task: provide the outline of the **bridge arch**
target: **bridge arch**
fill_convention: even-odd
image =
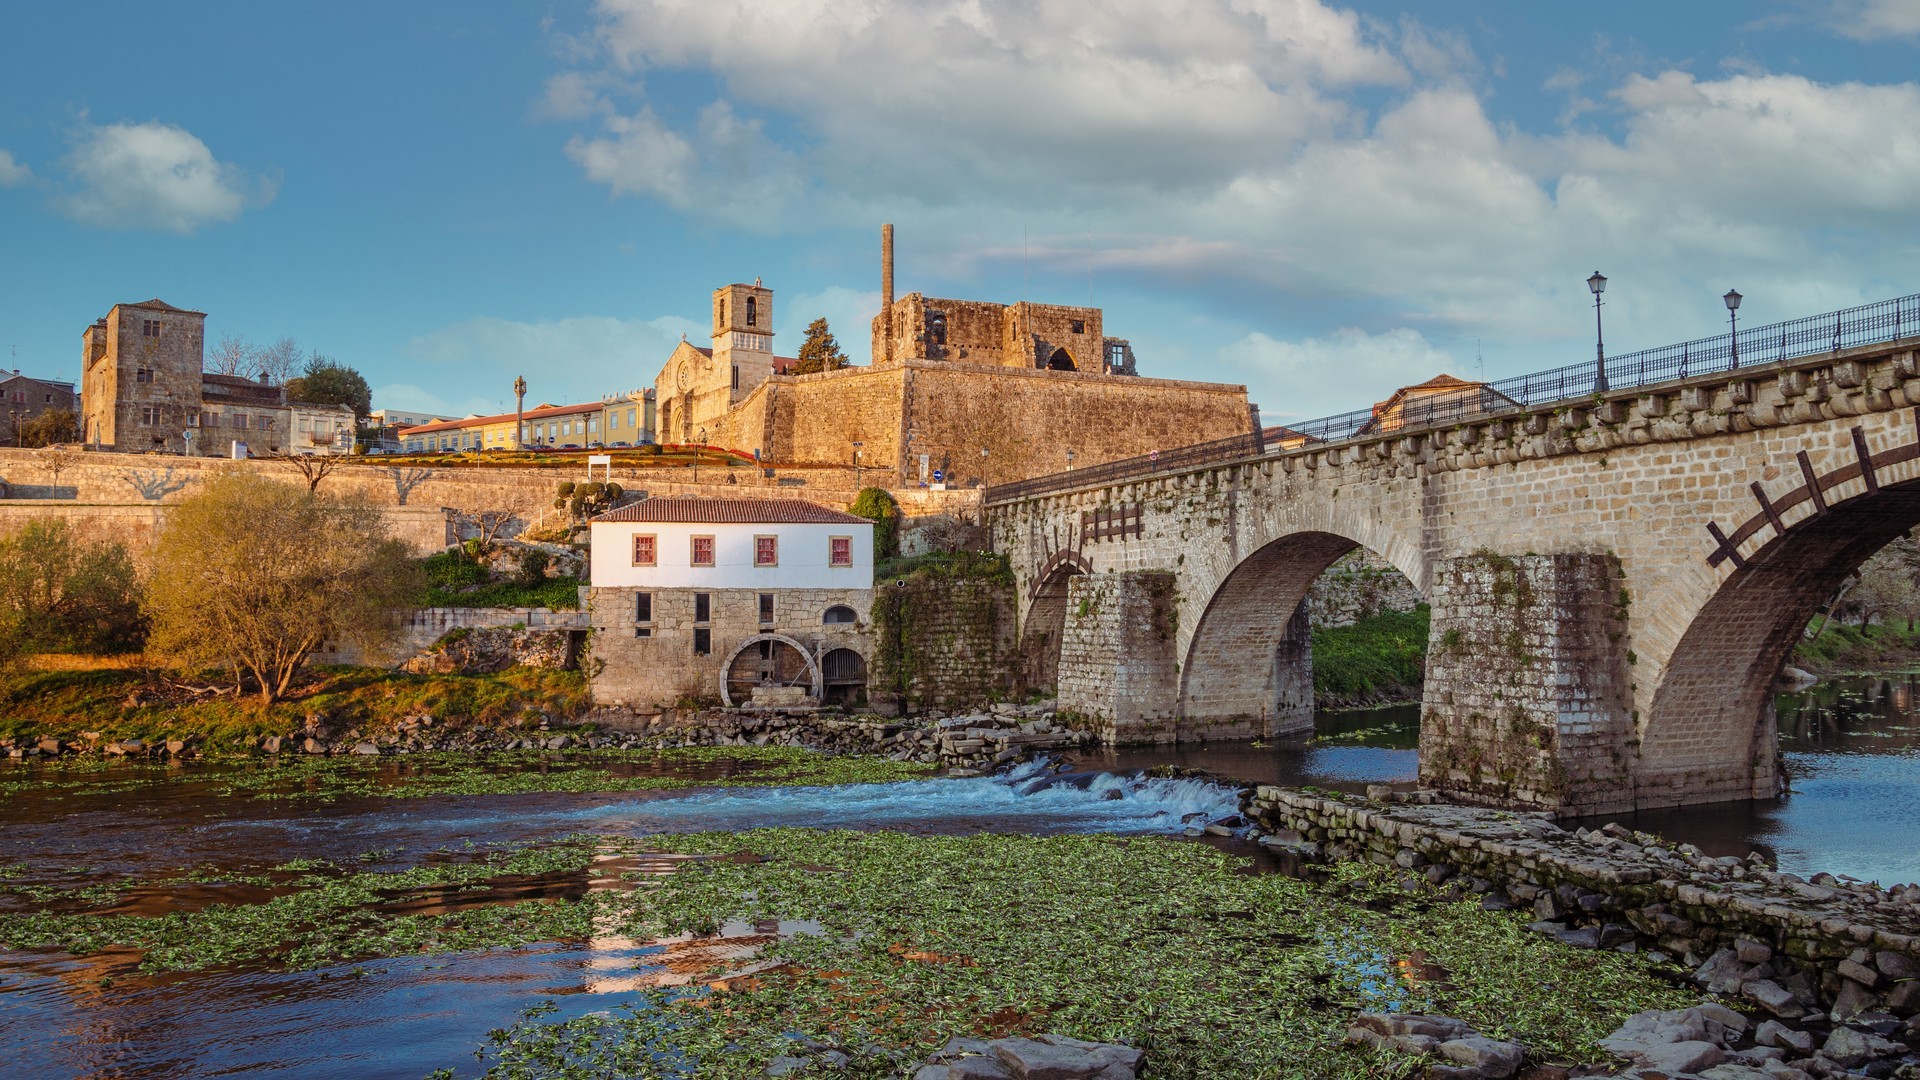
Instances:
[[[1831,491],[1816,500],[1797,491],[1775,503],[1809,503],[1809,511],[1791,525],[1769,526],[1772,538],[1747,555],[1692,614],[1659,675],[1648,709],[1638,726],[1640,749],[1635,778],[1635,804],[1644,807],[1774,796],[1779,787],[1773,688],[1805,626],[1852,572],[1882,547],[1920,524],[1920,469],[1907,466],[1883,471],[1873,487],[1839,502]],[[1659,598],[1642,597],[1636,602],[1658,604]]]
[[[1234,566],[1213,590],[1195,626],[1180,670],[1180,714],[1185,725],[1216,733],[1271,735],[1311,729],[1314,703],[1310,650],[1310,630],[1303,603],[1315,580],[1341,557],[1362,546],[1384,557],[1424,591],[1424,574],[1385,553],[1336,531],[1300,531],[1271,540]]]
[[[1051,556],[1032,580],[1024,613],[1019,625],[1020,684],[1023,689],[1051,692],[1057,688],[1061,649],[1067,611],[1069,581],[1073,577],[1094,572],[1091,563],[1076,550],[1060,550]]]

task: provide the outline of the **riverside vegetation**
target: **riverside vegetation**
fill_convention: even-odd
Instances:
[[[199,871],[108,887],[24,881],[22,868],[0,868],[0,893],[32,901],[35,911],[0,913],[0,946],[70,951],[137,950],[137,967],[117,976],[371,964],[381,958],[613,936],[666,943],[676,970],[694,975],[691,986],[642,988],[615,1012],[549,1023],[538,1005],[482,1048],[488,1077],[753,1077],[803,1037],[857,1049],[845,1076],[893,1076],[952,1037],[1054,1031],[1085,1039],[1128,1042],[1147,1051],[1147,1076],[1415,1076],[1423,1064],[1346,1045],[1342,1035],[1357,1010],[1445,1011],[1487,1033],[1524,1042],[1541,1061],[1593,1060],[1597,1041],[1638,1010],[1693,1002],[1644,956],[1570,949],[1528,932],[1522,919],[1425,890],[1409,893],[1380,869],[1345,863],[1323,882],[1239,872],[1244,858],[1164,837],[968,836],[769,829],[632,839],[578,836],[478,851],[439,850],[418,864],[385,871],[302,859],[243,871]],[[224,890],[232,899],[152,917],[102,912],[128,891],[188,887],[201,897]],[[621,863],[649,852],[678,857],[666,874]],[[538,881],[557,886],[540,900],[490,886]],[[775,920],[803,930],[780,935],[731,929]]]

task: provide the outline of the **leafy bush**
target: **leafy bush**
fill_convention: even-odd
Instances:
[[[1410,692],[1424,683],[1426,651],[1430,630],[1430,609],[1423,603],[1411,611],[1387,611],[1343,627],[1314,627],[1311,638],[1315,698],[1356,699],[1383,693]]]
[[[851,514],[874,521],[874,559],[876,564],[898,555],[898,534],[901,511],[897,503],[887,491],[878,487],[867,487],[860,491],[848,509]]]
[[[428,557],[423,562],[427,583],[430,590],[436,593],[457,591],[486,584],[488,580],[487,570],[471,559],[451,551],[445,551]]]
[[[523,588],[532,588],[544,584],[547,579],[546,573],[551,557],[545,552],[536,548],[524,548],[519,555],[515,584]]]
[[[140,591],[131,559],[121,543],[85,541],[63,520],[31,520],[15,535],[0,540],[0,662],[28,651],[125,652],[139,649],[146,635],[148,623],[139,603]]]

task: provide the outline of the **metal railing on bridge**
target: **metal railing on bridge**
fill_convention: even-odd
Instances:
[[[1470,383],[1409,400],[1394,411],[1372,408],[1266,428],[1258,434],[1244,434],[987,488],[986,502],[996,503],[1387,434],[1427,429],[1494,414],[1592,398],[1598,393],[1596,364],[1592,361],[1481,384]],[[1720,335],[1607,358],[1605,368],[1609,393],[1710,374],[1776,365],[1787,361],[1920,334],[1920,293],[1780,323],[1739,329],[1736,338]]]

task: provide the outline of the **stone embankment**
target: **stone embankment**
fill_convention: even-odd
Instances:
[[[838,752],[879,754],[895,760],[940,765],[952,775],[978,775],[1047,752],[1086,744],[1092,736],[1071,729],[1057,719],[1051,704],[1031,705],[995,704],[989,710],[951,715],[931,714],[897,721],[868,716],[843,717],[803,713],[758,713],[742,711],[665,712],[656,716],[642,716],[611,709],[597,710],[587,718],[612,733],[640,739],[632,745],[654,747],[749,745],[793,745]]]
[[[297,732],[260,738],[255,747],[265,754],[350,755],[369,756],[423,752],[471,752],[497,750],[638,749],[698,746],[796,746],[834,753],[863,753],[939,766],[956,776],[977,776],[1045,752],[1083,745],[1091,738],[1057,721],[1050,705],[1000,705],[986,711],[950,716],[932,715],[903,720],[815,713],[766,713],[714,710],[669,713],[643,717],[617,710],[598,709],[576,728],[543,721],[535,727],[451,729],[431,715],[412,716],[377,734],[338,726],[326,718],[312,714]],[[0,755],[16,760],[82,756],[191,759],[201,754],[201,741],[195,737],[155,743],[139,739],[108,740],[90,733],[78,739],[0,737]]]
[[[1869,1062],[1879,1063],[1864,1076],[1920,1076],[1909,1046],[1920,1040],[1920,885],[1881,886],[1818,874],[1809,879],[1770,868],[1760,856],[1715,858],[1612,823],[1598,830],[1564,830],[1545,815],[1440,804],[1430,792],[1398,793],[1379,799],[1260,786],[1245,812],[1264,831],[1264,846],[1308,858],[1363,860],[1401,870],[1409,887],[1435,886],[1462,896],[1478,895],[1486,908],[1531,910],[1531,929],[1574,947],[1652,952],[1688,965],[1699,987],[1764,1019],[1750,1034],[1746,1019],[1726,1011],[1637,1017],[1602,1047],[1635,1063],[1628,1076],[1701,1076],[1716,1080],[1846,1075]],[[1362,1024],[1384,1041],[1411,1032]],[[1437,1072],[1433,1075],[1501,1077],[1511,1072]],[[1393,1048],[1426,1053],[1434,1047],[1397,1044]]]

